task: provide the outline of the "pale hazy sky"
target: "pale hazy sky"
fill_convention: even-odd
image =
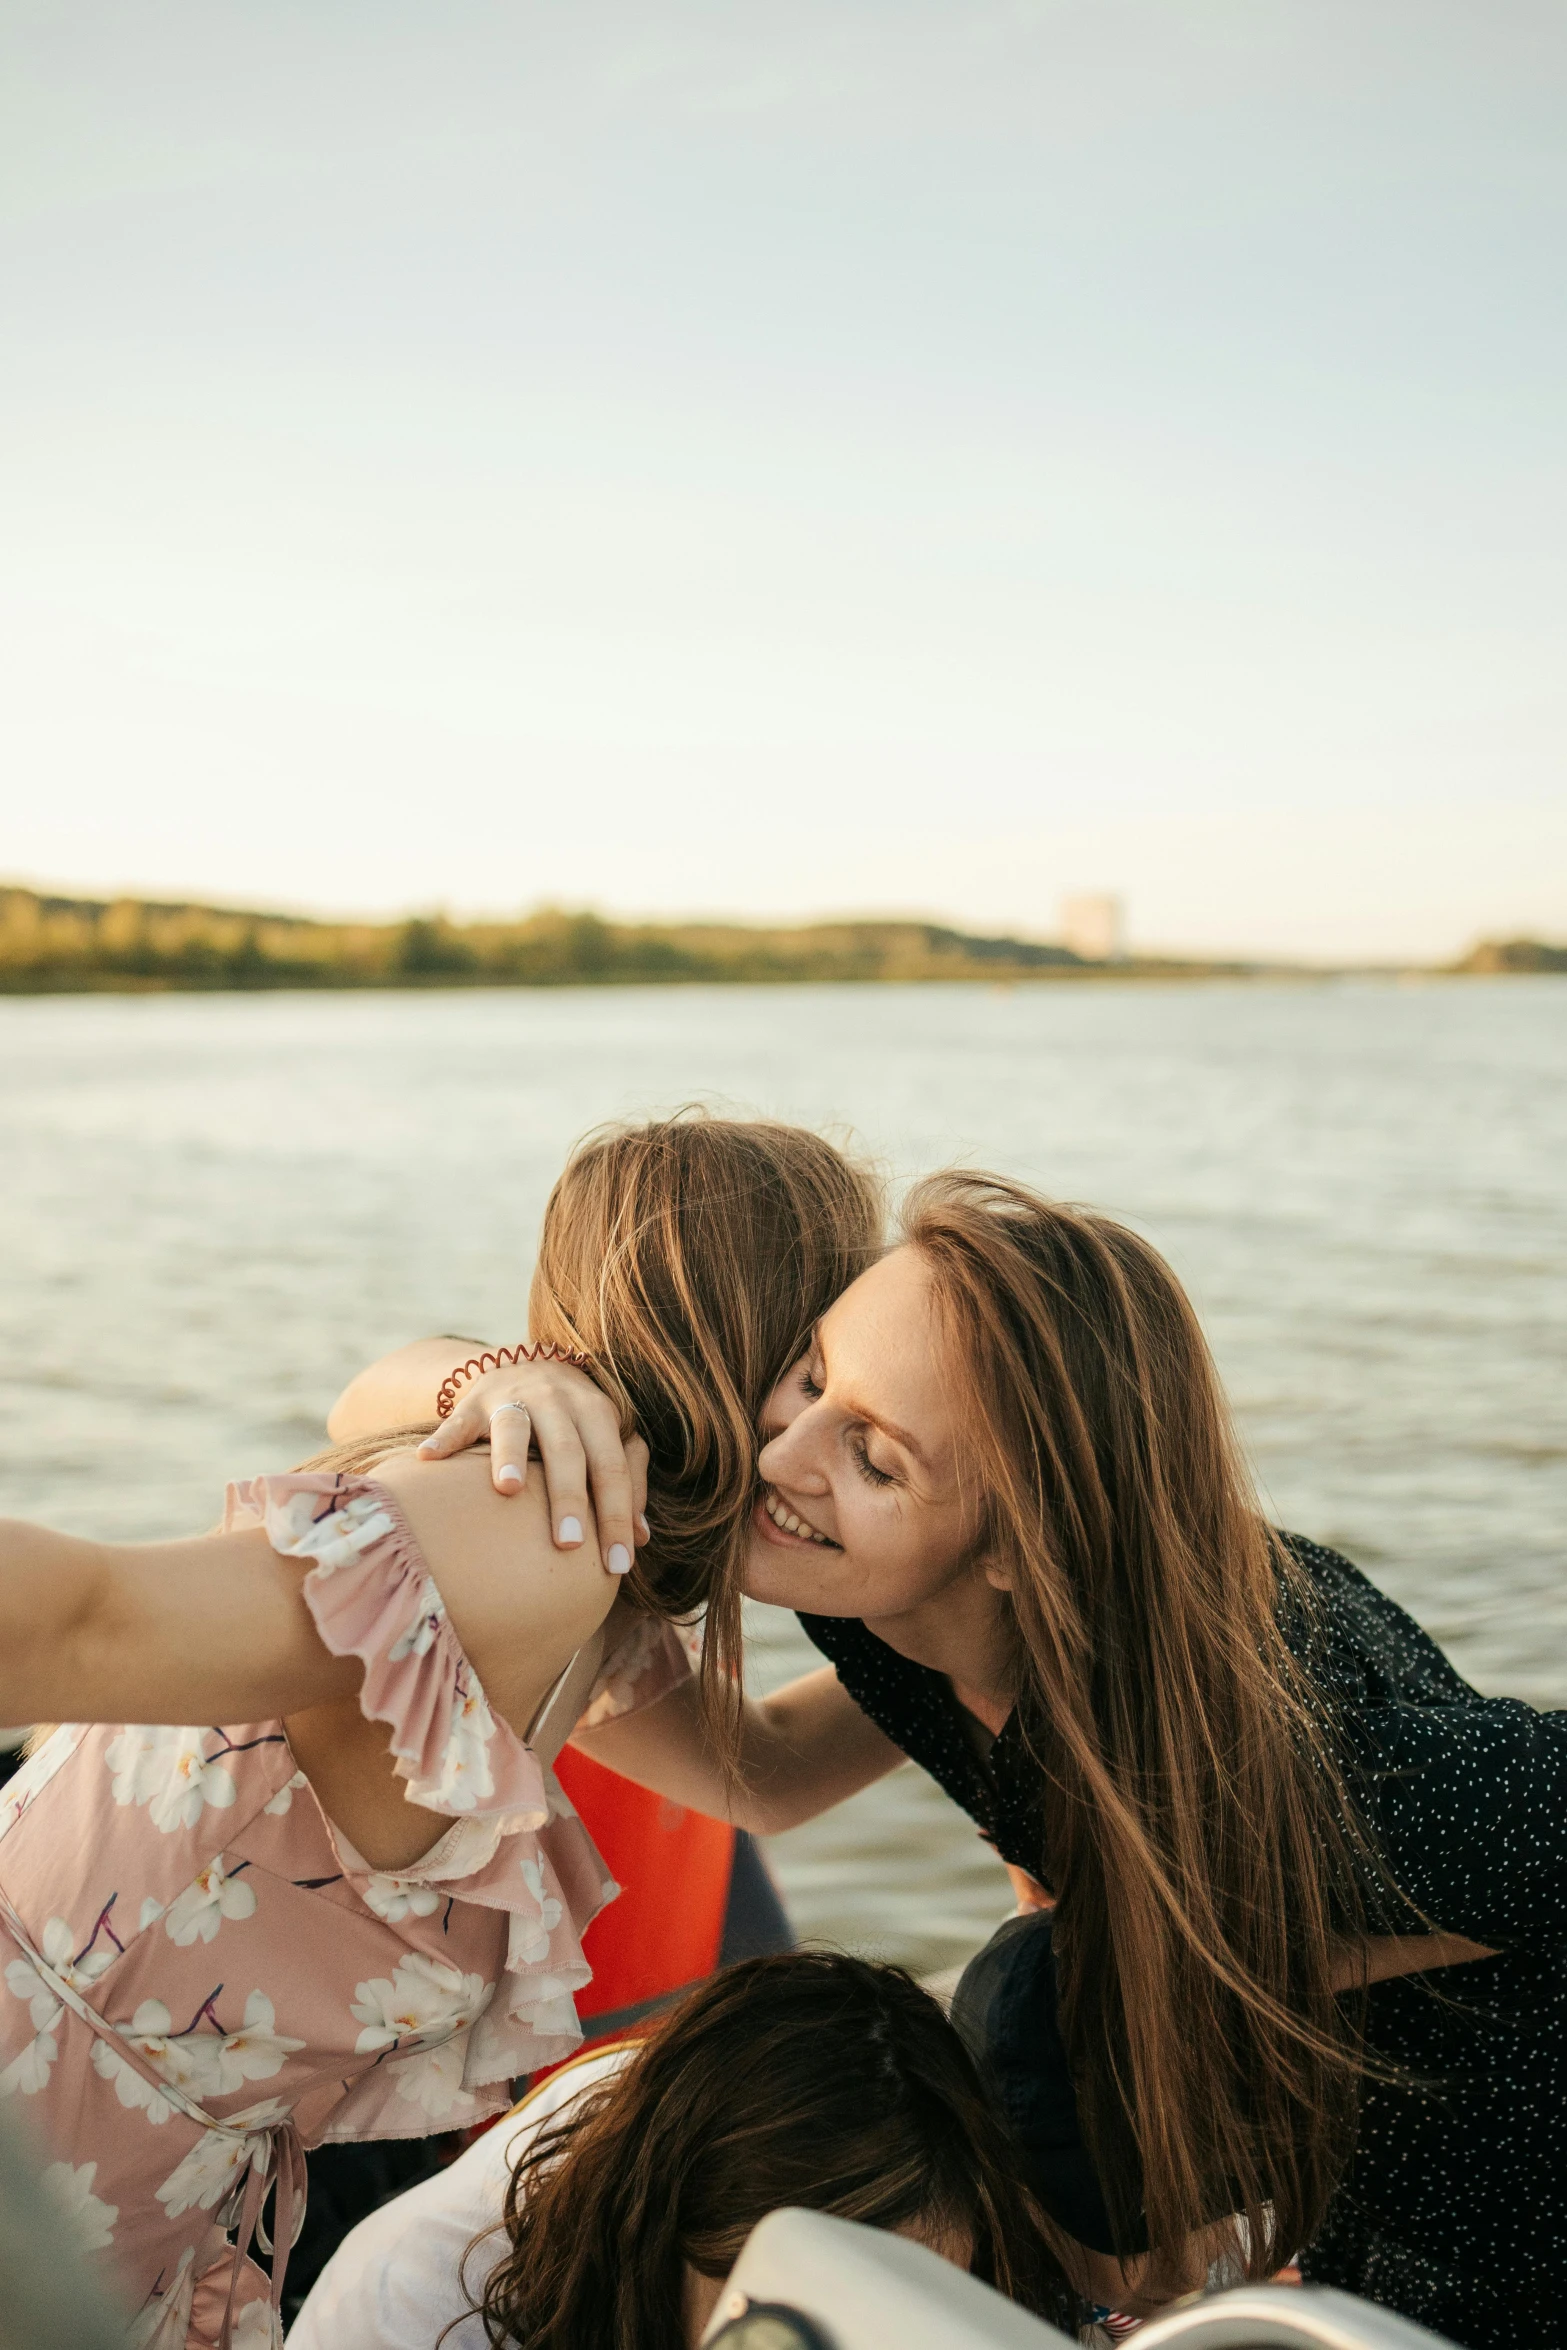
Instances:
[[[517,908],[548,898],[648,911],[914,909],[1047,931],[1067,890],[1121,888],[1139,941],[1319,953],[1444,953],[1484,930],[1566,932],[1567,9],[1551,0],[232,0],[7,0],[0,105],[0,873],[64,884],[338,908]]]

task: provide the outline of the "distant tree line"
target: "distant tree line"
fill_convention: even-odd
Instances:
[[[993,981],[1118,977],[1249,976],[1269,966],[1133,956],[1111,965],[1086,960],[1058,945],[1009,937],[987,937],[918,921],[848,921],[775,928],[722,923],[644,924],[610,922],[593,913],[546,908],[514,921],[452,922],[438,915],[393,922],[334,922],[181,903],[70,898],[0,887],[0,993],[580,985],[590,984]],[[1452,969],[1480,973],[1567,971],[1567,949],[1516,940],[1479,946]]]
[[[438,915],[390,923],[321,921],[179,903],[68,898],[0,888],[0,992],[232,990],[718,982],[872,981],[1032,977],[1096,969],[1062,947],[1015,939],[974,937],[939,925],[914,922],[849,922],[776,929],[717,924],[660,925],[612,923],[593,913],[546,909],[512,922],[453,923]]]

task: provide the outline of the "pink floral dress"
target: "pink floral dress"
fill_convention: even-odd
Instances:
[[[269,2350],[280,2340],[274,2286],[243,2256],[267,2185],[277,2182],[274,2226],[286,2244],[301,2213],[303,2146],[452,2129],[507,2111],[513,2079],[566,2056],[582,2039],[572,1996],[590,1979],[579,1936],[616,1888],[554,1775],[490,1708],[396,1502],[370,1479],[302,1473],[230,1488],[227,1525],[263,1524],[275,1551],[312,1560],[302,1590],[327,1647],[363,1660],[362,1708],[389,1726],[407,1798],[452,1820],[424,1859],[398,1875],[373,1870],[323,1814],[277,1720],[217,1727],[61,1726],[0,1796],[0,2095],[24,2110],[52,2187],[135,2314],[128,2339],[139,2350],[219,2345]],[[607,1661],[587,1713],[598,1721],[652,1702],[691,1670],[685,1647],[669,1627],[645,1623]]]

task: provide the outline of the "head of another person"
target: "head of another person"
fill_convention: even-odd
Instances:
[[[1297,1568],[1264,1519],[1239,1456],[1215,1369],[1190,1302],[1156,1250],[1122,1225],[990,1175],[936,1176],[911,1194],[899,1246],[864,1274],[820,1321],[810,1350],[770,1398],[747,1588],[758,1598],[820,1614],[861,1616],[895,1646],[929,1659],[940,1620],[979,1628],[1034,1760],[1043,1809],[1040,1873],[1059,1897],[1055,1943],[1061,2016],[1089,2144],[1124,2241],[1171,2246],[1232,2208],[1249,2216],[1254,2274],[1268,2274],[1313,2234],[1353,2142],[1358,2058],[1332,1979],[1343,1938],[1359,1930],[1377,1870],[1347,1800],[1306,1674],[1284,1638],[1284,1620],[1311,1605]]]
[[[631,1601],[651,1614],[677,1620],[707,1609],[702,1666],[705,1712],[719,1754],[732,1755],[740,1682],[743,1577],[758,1480],[756,1433],[765,1401],[819,1317],[880,1251],[885,1204],[874,1176],[815,1132],[781,1122],[737,1120],[693,1109],[669,1118],[602,1129],[574,1149],[546,1204],[530,1298],[530,1336],[592,1357],[593,1375],[620,1406],[625,1434],[637,1429],[648,1443],[648,1540],[640,1546],[626,1589]],[[302,1466],[365,1472],[417,1432],[387,1430],[316,1454]]]
[[[782,1122],[738,1120],[691,1110],[671,1118],[601,1130],[576,1147],[546,1206],[530,1300],[531,1336],[588,1353],[599,1379],[649,1445],[647,1540],[628,1580],[630,1599],[653,1612],[676,1619],[707,1607],[703,1685],[717,1729],[739,1688],[741,1586],[757,1492],[756,1431],[767,1396],[829,1305],[875,1257],[882,1243],[884,1204],[875,1179],[820,1135]]]
[[[684,2350],[695,2343],[751,2230],[775,2208],[807,2207],[914,2237],[1061,2325],[1077,2314],[1039,2213],[1019,2181],[1019,2159],[960,2040],[935,2001],[899,1970],[836,1954],[799,1952],[742,1962],[694,1990],[620,2072],[539,2133],[514,2172],[505,2209],[510,2250],[488,2278],[481,2303],[489,2339],[539,2350],[576,2350],[591,2342],[626,2350]]]

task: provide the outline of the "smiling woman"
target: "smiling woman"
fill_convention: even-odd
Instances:
[[[929,1272],[920,1252],[906,1248],[889,1253],[816,1327],[810,1353],[770,1399],[760,1469],[768,1487],[758,1510],[747,1588],[753,1598],[827,1617],[856,1617],[885,1639],[896,1627],[899,1652],[942,1668],[980,1719],[1009,1693],[1004,1611],[995,1585],[975,1569],[974,1546],[981,1522],[980,1495],[958,1475],[958,1435],[936,1330]],[[800,1552],[816,1553],[804,1581],[789,1559]]]
[[[1120,2305],[1151,2306],[1197,2281],[1215,2255],[1264,2276],[1298,2253],[1308,2274],[1366,2292],[1470,2345],[1560,2338],[1557,2284],[1567,2222],[1548,2118],[1563,2090],[1567,1911],[1567,1718],[1477,1697],[1427,1638],[1344,1559],[1265,1523],[1238,1459],[1217,1379],[1190,1305],[1158,1255],[1125,1228],[991,1177],[952,1175],[915,1192],[898,1248],[821,1317],[810,1352],[769,1399],[748,1579],[752,1595],[793,1609],[834,1665],[747,1709],[734,1817],[759,1828],[791,1824],[907,1753],[923,1763],[1054,1905],[1028,1947],[1027,2028],[987,2049],[1017,2117],[1031,2119],[1039,2190],[1084,2246],[1082,2277]],[[703,1801],[679,1689],[635,1720],[584,1735],[602,1759],[689,1802]],[[1438,2003],[1405,1978],[1462,1962]],[[1420,2087],[1437,2075],[1464,2079],[1465,2097],[1438,2103]],[[994,2002],[968,2002],[984,2041]]]

